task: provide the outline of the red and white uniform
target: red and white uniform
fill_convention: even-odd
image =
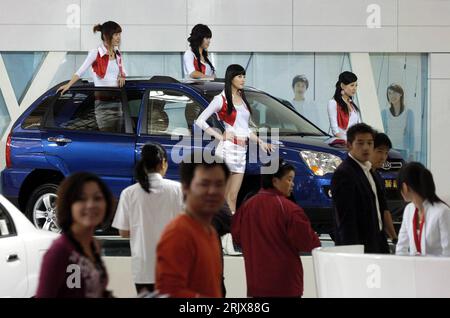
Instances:
[[[223,157],[226,163],[232,172],[239,173],[245,173],[247,146],[245,142],[249,137],[251,133],[249,125],[250,117],[250,113],[247,106],[244,101],[241,105],[234,105],[235,109],[229,116],[227,112],[227,103],[224,90],[222,93],[215,96],[213,100],[197,119],[195,124],[205,131],[209,126],[206,121],[210,118],[211,115],[216,114],[219,120],[223,122],[226,131],[232,133],[235,137],[235,141],[231,141],[227,140],[219,143],[216,154]]]
[[[194,71],[198,71],[204,74],[209,77],[215,76],[213,71],[208,63],[201,62],[201,68],[198,67],[198,63],[194,53],[189,49],[184,53],[183,60],[184,73],[186,77],[190,77],[190,76]]]
[[[348,114],[342,111],[340,107],[338,107],[337,102],[333,99],[331,99],[328,104],[328,116],[329,118],[331,131],[333,135],[337,135],[338,133],[342,133],[346,140],[346,135],[348,128],[358,123],[361,123],[361,119],[359,114],[357,110],[353,107],[352,111]]]
[[[96,49],[90,51],[87,57],[82,65],[75,74],[81,77],[87,71],[89,67],[92,67],[94,84],[96,86],[118,87],[118,79],[119,75],[126,77],[126,72],[124,68],[121,54],[119,50],[116,50],[116,59],[112,60],[109,59],[108,52],[103,43]]]

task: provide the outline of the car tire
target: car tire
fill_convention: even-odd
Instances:
[[[37,228],[50,231],[59,233],[60,229],[56,222],[56,202],[58,185],[54,183],[47,183],[37,187],[32,193],[28,201],[25,212],[28,218]]]

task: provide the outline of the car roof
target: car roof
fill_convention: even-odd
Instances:
[[[174,78],[167,76],[152,76],[151,78],[139,77],[128,77],[126,83],[126,88],[133,88],[137,87],[142,88],[150,87],[154,85],[174,84],[178,84],[189,87],[193,89],[202,95],[214,93],[220,93],[224,88],[224,79],[204,80],[185,79],[180,81]],[[94,83],[89,81],[85,79],[81,79],[75,83],[72,87],[75,88],[94,88]],[[54,87],[55,89],[60,86],[68,82],[69,81],[65,81],[60,83]],[[259,91],[251,87],[246,87],[246,90],[255,91]]]

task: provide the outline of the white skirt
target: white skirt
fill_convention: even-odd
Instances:
[[[245,173],[246,165],[246,160],[247,146],[243,146],[237,145],[227,139],[224,143],[221,141],[218,145],[216,149],[216,155],[221,156],[224,160],[231,172],[236,173]]]

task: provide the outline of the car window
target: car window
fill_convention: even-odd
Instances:
[[[149,95],[149,99],[147,109],[147,134],[160,135],[162,134],[167,135],[186,136],[192,134],[193,125],[195,120],[201,112],[202,108],[197,102],[190,97],[179,92],[164,90],[152,90]]]
[[[252,114],[251,129],[256,132],[260,132],[265,131],[269,132],[273,129],[278,129],[280,134],[281,135],[302,135],[323,136],[324,134],[314,126],[298,115],[291,109],[287,107],[277,100],[264,93],[249,91],[245,93],[252,110]]]
[[[6,237],[14,235],[16,235],[15,227],[11,217],[10,216],[6,209],[0,203],[0,239]]]
[[[44,115],[49,106],[49,104],[52,100],[51,96],[48,97],[41,101],[41,102],[31,113],[22,123],[22,128],[25,129],[39,129],[41,126],[42,122],[44,118]]]
[[[72,130],[105,132],[116,133],[125,133],[133,128],[126,129],[126,124],[131,125],[131,121],[127,121],[125,116],[126,114],[122,101],[121,91],[89,90],[87,91],[70,91],[59,98],[52,107],[47,118],[47,127]]]

